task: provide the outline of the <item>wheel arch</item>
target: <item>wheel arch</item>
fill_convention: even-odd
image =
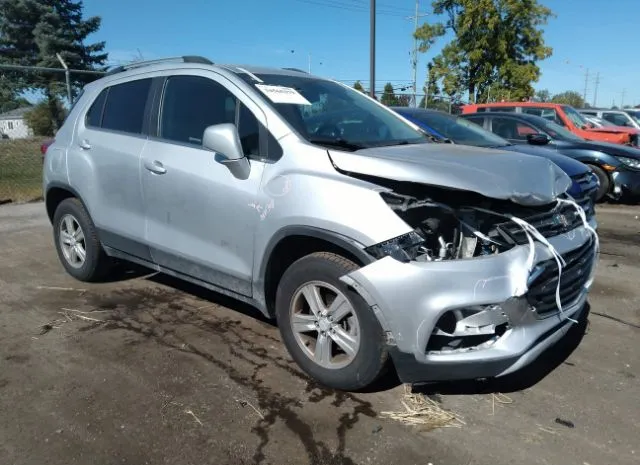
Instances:
[[[61,202],[68,198],[77,198],[82,204],[89,213],[89,211],[83,199],[75,189],[65,184],[56,182],[53,182],[49,184],[44,196],[47,215],[51,223],[53,223],[53,219],[56,209]]]
[[[275,234],[268,243],[258,270],[258,274],[254,289],[254,294],[257,300],[264,304],[264,311],[269,317],[274,317],[275,297],[279,281],[288,267],[298,259],[315,252],[330,252],[335,253],[353,261],[361,267],[373,262],[374,258],[365,252],[363,246],[353,239],[334,232],[310,226],[289,226],[281,229]]]

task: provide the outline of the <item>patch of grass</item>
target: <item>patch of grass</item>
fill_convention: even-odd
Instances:
[[[0,204],[8,201],[15,202],[26,202],[36,200],[42,197],[42,170],[43,166],[40,146],[47,138],[32,138],[28,139],[0,140]]]

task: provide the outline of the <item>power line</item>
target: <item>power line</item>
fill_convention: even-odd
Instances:
[[[370,10],[366,6],[354,3],[347,3],[343,1],[333,0],[295,0],[295,1],[312,5],[320,6],[338,9],[345,11],[358,12],[364,13]],[[377,9],[376,14],[391,17],[403,17],[406,15],[401,10],[384,8],[382,9]]]

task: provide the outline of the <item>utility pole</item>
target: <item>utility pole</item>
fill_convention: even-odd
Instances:
[[[585,103],[586,105],[587,97],[588,86],[589,74],[589,70],[587,67],[585,75],[585,82],[583,98],[583,103],[584,101],[583,107]]]
[[[621,100],[620,109],[623,109],[624,107],[624,100],[626,92],[626,89],[623,89],[622,91]]]
[[[599,72],[597,72],[595,84],[594,95],[593,105],[596,109],[597,107],[597,98],[599,83],[600,83]]]
[[[376,20],[376,0],[371,0],[370,7],[370,96],[375,99],[375,50]]]
[[[412,88],[413,92],[411,105],[417,107],[417,76],[418,54],[418,41],[415,34],[418,28],[418,20],[420,17],[427,16],[427,14],[419,14],[419,0],[416,0],[415,11],[415,15],[407,17],[406,19],[414,20],[414,45],[413,50],[411,54],[411,62],[413,77],[412,84],[413,82]]]

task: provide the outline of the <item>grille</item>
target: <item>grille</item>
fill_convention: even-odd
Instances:
[[[585,211],[586,216],[589,220],[595,213],[593,201],[598,187],[591,173],[586,173],[583,175],[574,177],[571,179],[580,186],[582,192],[581,196],[574,199]]]
[[[554,208],[544,212],[522,218],[533,226],[545,237],[553,237],[570,231],[582,225],[582,220],[574,206],[564,203],[560,203]],[[501,234],[517,244],[521,245],[529,243],[527,237],[521,227],[512,221],[496,224],[496,228]]]
[[[595,259],[594,239],[590,238],[584,245],[563,255],[566,264],[563,268],[560,283],[560,297],[563,308],[571,305],[579,296],[590,275],[591,267]],[[536,308],[537,313],[542,316],[548,316],[558,311],[555,296],[558,280],[558,265],[554,258],[537,265],[545,269],[529,287],[527,298],[529,304]]]

